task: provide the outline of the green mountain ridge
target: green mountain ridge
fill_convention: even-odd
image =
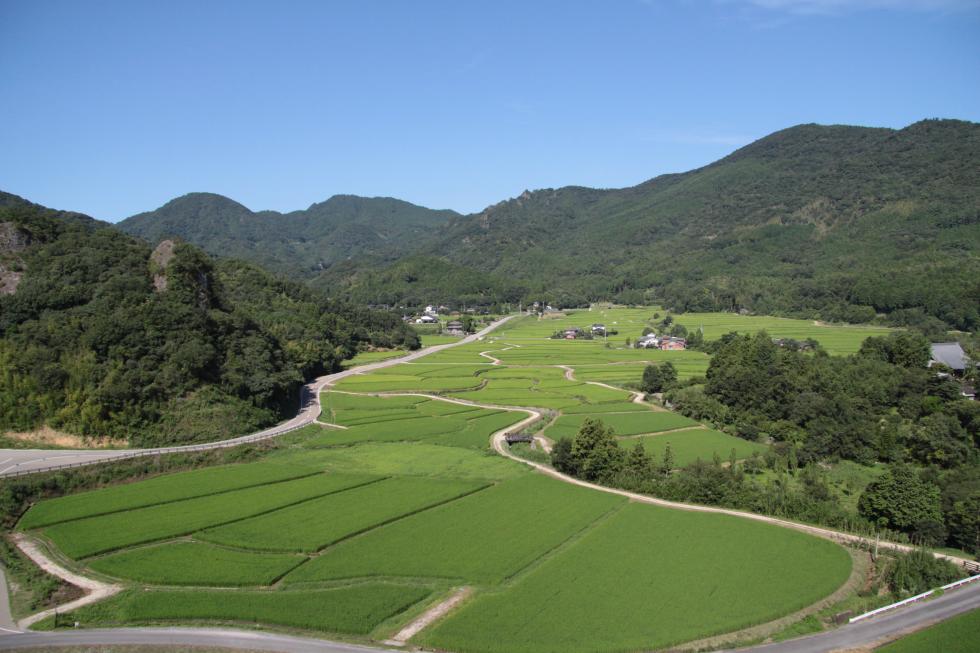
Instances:
[[[598,189],[576,186],[528,191],[471,215],[431,210],[390,199],[339,196],[293,213],[253,212],[225,197],[195,193],[120,223],[119,227],[152,242],[174,234],[217,254],[242,257],[357,303],[399,305],[438,303],[485,305],[541,300],[568,307],[598,300],[661,303],[676,311],[735,310],[857,322],[875,319],[933,329],[949,326],[972,331],[980,322],[980,124],[955,120],[922,120],[903,129],[801,125],[778,131],[700,169],[658,177],[626,189]]]
[[[211,193],[191,193],[172,200],[156,210],[127,218],[117,225],[120,229],[153,243],[166,238],[179,238],[197,244],[210,253],[253,261],[269,269],[300,279],[312,278],[319,271],[352,257],[368,257],[381,260],[393,260],[404,248],[412,246],[435,230],[444,227],[456,212],[429,209],[391,198],[366,198],[350,195],[337,195],[303,210],[281,213],[273,211],[253,211],[229,198]]]
[[[920,322],[937,318],[958,328],[973,329],[980,323],[980,124],[946,120],[918,122],[902,130],[836,126],[803,125],[784,130],[751,144],[710,165],[686,173],[661,176],[631,188],[608,190],[569,187],[528,192],[473,215],[458,218],[422,252],[526,285],[529,296],[572,305],[603,298],[629,302],[661,302],[677,310],[747,310],[865,322],[884,312],[899,321]],[[361,288],[370,288],[370,279],[362,279]]]

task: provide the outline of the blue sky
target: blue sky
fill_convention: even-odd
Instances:
[[[0,188],[38,202],[114,221],[193,191],[219,192],[257,209],[294,210],[339,193],[394,196],[427,206],[471,212],[529,189],[575,184],[617,188],[704,165],[765,134],[804,122],[900,127],[923,118],[946,117],[980,121],[980,0],[669,0],[524,2],[368,2],[182,2],[0,0]]]

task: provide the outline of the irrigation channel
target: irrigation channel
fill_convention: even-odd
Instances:
[[[0,650],[46,646],[166,645],[231,647],[244,650],[271,651],[322,651],[328,653],[351,653],[388,650],[317,639],[229,629],[197,628],[124,628],[34,633],[4,627],[0,632]],[[409,362],[436,352],[478,340],[515,316],[511,315],[496,321],[480,331],[456,342],[425,348],[400,357],[363,365],[319,378],[305,385],[301,391],[301,409],[295,417],[267,430],[233,439],[199,445],[99,452],[60,450],[58,458],[43,450],[0,450],[0,457],[10,458],[15,453],[25,455],[14,464],[0,469],[0,477],[21,475],[140,456],[221,448],[272,438],[315,422],[320,413],[320,393],[345,377]],[[844,642],[849,646],[863,646],[884,641],[980,606],[980,582],[975,582],[930,601],[919,603],[833,630],[780,643],[740,649],[746,651],[804,653],[835,650]],[[669,501],[587,482],[561,473],[548,466],[516,456],[509,449],[506,436],[520,431],[544,416],[534,408],[495,405],[416,392],[347,393],[369,396],[421,396],[436,400],[489,409],[523,412],[526,418],[493,434],[490,443],[498,454],[534,468],[539,472],[564,482],[626,497],[633,501],[680,510],[723,514],[777,525],[852,546],[884,548],[902,552],[910,551],[913,547],[744,511]],[[935,557],[943,558],[977,572],[976,563],[935,551]],[[77,584],[78,576],[65,570],[72,578],[62,575],[60,566],[54,565],[49,571]],[[29,538],[18,538],[17,544],[29,556],[32,552]],[[104,597],[96,590],[74,603],[91,602]],[[21,621],[20,627],[27,627],[36,620],[33,616]],[[30,555],[40,564],[45,560],[42,556]],[[62,611],[72,605],[51,609]],[[599,382],[586,382],[608,387]]]

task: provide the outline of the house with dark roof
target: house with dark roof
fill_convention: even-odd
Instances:
[[[964,372],[967,368],[970,362],[965,352],[958,342],[949,342],[945,343],[931,343],[931,359],[929,363],[929,367],[939,364],[945,365],[955,372],[960,373]]]
[[[449,335],[460,336],[465,335],[465,330],[462,321],[455,320],[447,323],[446,327],[446,331]]]

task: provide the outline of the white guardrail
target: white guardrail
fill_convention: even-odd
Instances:
[[[933,589],[903,600],[851,618],[848,623],[854,623],[900,607],[920,600],[932,595],[938,591],[943,591],[951,589],[976,581],[980,578],[980,573],[945,585],[939,588]]]

